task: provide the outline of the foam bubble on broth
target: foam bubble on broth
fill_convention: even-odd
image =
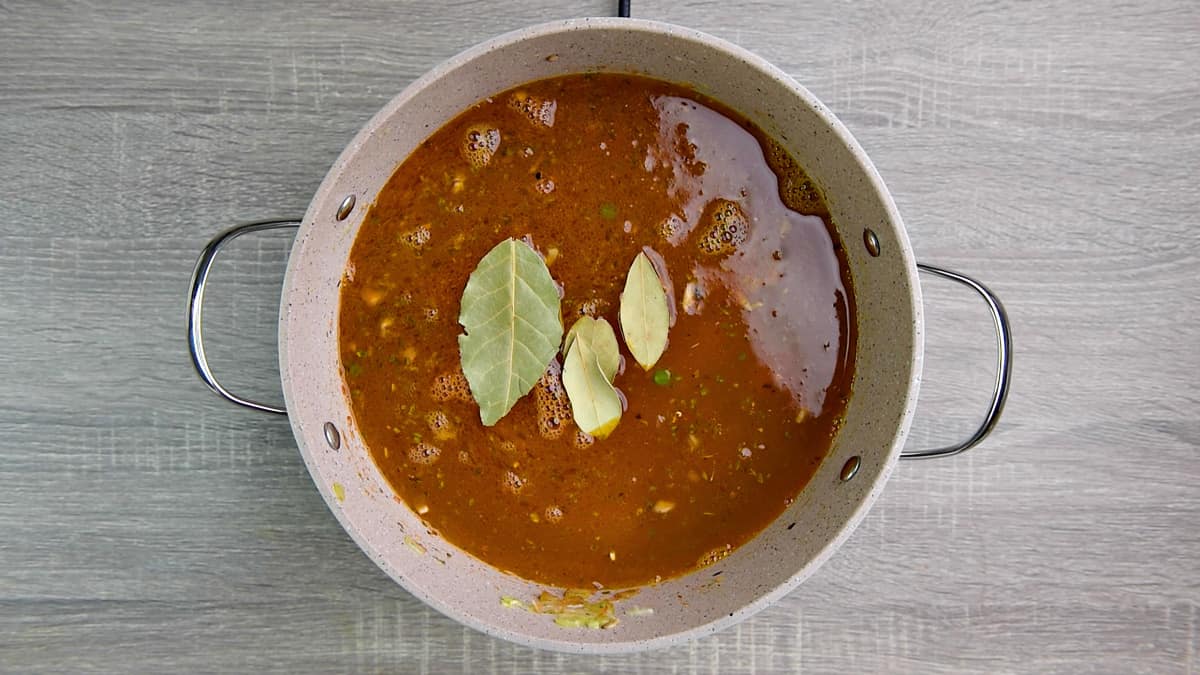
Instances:
[[[735,251],[748,238],[750,226],[749,220],[739,204],[726,199],[716,199],[705,209],[706,227],[702,230],[697,245],[700,251],[709,256],[725,256]]]
[[[517,112],[523,117],[536,126],[548,128],[553,127],[558,103],[552,99],[545,99],[531,95],[523,91],[516,91],[509,97],[509,107]]]
[[[454,372],[441,374],[436,377],[432,385],[432,399],[438,402],[445,402],[455,400],[465,402],[473,401],[470,390],[469,384],[465,376],[459,369]]]
[[[727,543],[726,545],[717,547],[704,553],[697,562],[697,567],[705,567],[710,566],[722,560],[732,553],[733,547]]]
[[[592,446],[595,442],[595,438],[589,434],[581,430],[577,430],[573,440],[575,447],[582,449]]]
[[[435,432],[449,427],[449,420],[446,414],[441,411],[435,411],[427,414],[427,422],[430,430]]]
[[[509,470],[504,473],[502,477],[502,484],[504,489],[514,494],[520,493],[525,487],[526,483],[525,479],[513,471]]]
[[[420,249],[429,242],[431,234],[428,226],[422,225],[403,234],[401,240],[410,247],[416,249]]]
[[[448,441],[457,437],[457,433],[452,425],[448,415],[444,412],[439,410],[429,413],[426,417],[427,425],[436,440],[442,442]]]
[[[419,442],[409,450],[409,460],[415,464],[426,465],[431,465],[438,461],[442,452],[440,448],[429,443],[423,442]]]
[[[489,164],[501,144],[501,134],[499,129],[488,125],[478,124],[467,128],[462,146],[462,153],[464,157],[472,167],[481,168]]]
[[[556,357],[550,364],[546,372],[538,381],[534,388],[534,395],[537,408],[538,428],[543,437],[551,440],[560,438],[571,423],[572,413],[569,401],[561,380],[561,366]]]

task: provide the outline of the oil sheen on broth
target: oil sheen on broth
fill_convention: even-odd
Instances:
[[[822,196],[788,154],[738,114],[682,86],[638,77],[605,74],[568,76],[535,82],[482,100],[434,133],[397,169],[364,219],[341,286],[339,352],[357,426],[375,461],[401,498],[446,540],[495,566],[536,582],[563,587],[623,587],[652,582],[715,563],[773,521],[805,486],[830,447],[849,395],[855,348],[854,303],[844,258]],[[616,384],[628,406],[612,436],[598,441],[577,430],[559,377],[561,354],[536,387],[493,427],[484,427],[459,366],[459,301],[469,273],[491,248],[506,237],[525,238],[541,253],[563,293],[564,326],[587,313],[617,324],[618,301],[631,260],[647,246],[666,270],[674,320],[665,354],[647,373],[625,352]]]

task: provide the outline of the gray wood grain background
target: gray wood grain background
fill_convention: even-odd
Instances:
[[[614,2],[541,0],[422,2],[3,2],[0,18],[0,671],[678,672],[1195,673],[1200,669],[1200,264],[1200,6],[1196,2],[879,0],[851,5],[823,0],[634,2],[634,15],[685,24],[736,41],[783,67],[833,108],[867,149],[895,194],[920,258],[976,274],[1002,295],[1013,316],[1018,349],[1013,393],[1005,419],[987,444],[955,460],[904,464],[849,544],[811,580],[770,610],[732,630],[670,651],[587,659],[534,651],[489,639],[430,611],[379,572],[338,527],[309,481],[285,420],[233,408],[206,391],[191,372],[183,339],[185,288],[195,255],[213,233],[240,220],[300,213],[339,150],[386,100],[441,59],[495,34],[548,19],[612,13]],[[217,269],[209,310],[215,366],[241,392],[277,397],[273,330],[286,238],[242,239]],[[928,279],[929,363],[914,445],[964,434],[984,404],[993,344],[982,307],[947,283]]]

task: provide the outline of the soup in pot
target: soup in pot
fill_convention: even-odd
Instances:
[[[539,583],[563,587],[624,587],[647,584],[716,563],[772,522],[802,490],[830,449],[849,397],[855,357],[855,305],[845,257],[822,194],[788,152],[744,117],[685,86],[629,75],[579,74],[533,82],[480,101],[433,133],[401,163],[371,206],[355,239],[340,291],[339,351],[355,424],[374,461],[402,500],[446,540],[497,568]],[[619,421],[602,429],[581,421],[582,401],[563,371],[572,336],[555,349],[529,392],[489,425],[481,418],[480,387],[464,372],[467,344],[462,337],[469,278],[509,239],[532,251],[535,266],[553,280],[555,297],[546,306],[559,316],[563,334],[585,315],[612,329],[612,368],[603,369],[603,357],[580,361],[604,396],[617,392]],[[648,298],[665,297],[665,346],[651,364],[637,350],[639,325],[621,306],[630,304],[631,262],[644,256]],[[526,320],[514,313],[509,329]]]

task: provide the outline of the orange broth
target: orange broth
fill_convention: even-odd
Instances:
[[[789,154],[741,115],[683,86],[634,76],[589,73],[533,82],[480,101],[431,135],[400,165],[372,205],[355,240],[341,289],[339,339],[341,361],[357,427],[374,460],[400,497],[449,542],[499,568],[535,582],[564,587],[627,587],[676,576],[720,560],[775,519],[805,486],[829,450],[849,397],[855,350],[854,300],[844,255],[822,196]],[[612,435],[596,441],[576,427],[560,380],[561,353],[536,387],[494,426],[484,427],[459,366],[459,303],[467,278],[485,253],[506,237],[524,238],[542,255],[561,289],[564,329],[585,312],[618,326],[618,301],[630,263],[645,247],[666,279],[674,317],[665,354],[649,372],[636,365],[622,341],[623,365],[614,382],[628,405]]]

